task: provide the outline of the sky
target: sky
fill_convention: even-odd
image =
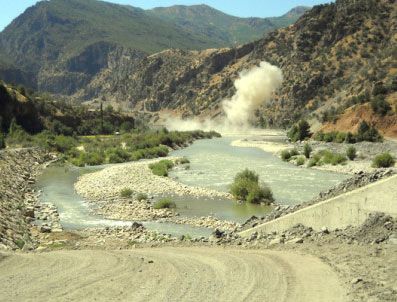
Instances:
[[[147,9],[162,6],[183,5],[206,4],[231,15],[242,17],[262,17],[279,16],[285,13],[292,8],[299,5],[310,6],[331,2],[328,0],[155,0],[107,0],[107,2],[126,4]],[[0,16],[0,30],[2,30],[15,18],[22,13],[23,13],[26,8],[35,4],[38,0],[0,0],[1,5]]]

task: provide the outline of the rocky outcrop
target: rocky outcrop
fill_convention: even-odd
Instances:
[[[38,149],[16,149],[14,150],[5,150],[0,152],[0,249],[20,249],[29,250],[34,248],[34,241],[30,230],[32,225],[31,224],[35,219],[35,206],[37,202],[36,197],[37,193],[33,186],[35,182],[35,178],[42,164],[50,159],[47,154]]]

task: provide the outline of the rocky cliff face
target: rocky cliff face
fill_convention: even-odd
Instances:
[[[270,103],[263,108],[267,124],[281,126],[286,125],[303,116],[308,116],[322,120],[321,116],[329,111],[342,113],[346,109],[355,105],[355,98],[360,98],[363,103],[371,100],[375,86],[380,84],[385,88],[384,95],[391,105],[396,101],[394,84],[397,74],[395,63],[397,4],[392,1],[359,0],[355,1],[339,0],[333,4],[317,6],[298,20],[295,25],[271,33],[261,40],[237,48],[209,50],[198,52],[192,51],[170,50],[146,57],[141,60],[123,60],[123,69],[127,73],[120,73],[117,63],[106,69],[85,88],[80,91],[75,97],[85,99],[105,96],[107,100],[126,104],[130,107],[141,110],[144,101],[148,111],[157,111],[163,109],[176,110],[186,116],[202,114],[218,114],[220,101],[234,93],[233,81],[240,71],[253,66],[264,60],[282,68],[285,80],[283,86]]]

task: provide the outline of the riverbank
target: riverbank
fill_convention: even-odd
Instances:
[[[57,159],[56,155],[48,153],[38,148],[26,148],[22,149],[8,149],[0,151],[0,249],[13,249],[32,250],[38,245],[32,233],[32,229],[41,229],[45,232],[49,231],[53,228],[57,230],[61,230],[61,228],[56,210],[49,204],[43,204],[38,201],[38,193],[34,187],[37,175],[50,163]],[[42,221],[40,227],[37,223],[38,219]]]
[[[339,173],[353,175],[361,172],[368,173],[375,172],[376,168],[372,167],[372,161],[376,155],[387,152],[391,153],[393,156],[397,157],[397,142],[393,140],[386,140],[383,142],[371,143],[373,142],[360,142],[355,144],[331,143],[316,141],[311,140],[307,142],[312,147],[312,154],[324,150],[328,150],[335,153],[346,154],[347,149],[352,145],[357,151],[357,157],[353,160],[347,160],[343,165],[333,165],[327,164],[319,166],[314,166],[309,168],[315,169]],[[279,157],[283,150],[296,149],[302,154],[305,142],[288,143],[280,137],[277,141],[271,136],[256,136],[240,140],[233,141],[231,146],[244,147],[253,147],[258,148],[266,152],[271,153]],[[302,165],[301,168],[308,168],[307,165]]]

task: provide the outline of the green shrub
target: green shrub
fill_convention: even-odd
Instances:
[[[16,238],[15,243],[18,247],[20,249],[22,249],[25,245],[25,241],[21,239],[17,239]]]
[[[308,160],[310,157],[310,155],[312,151],[312,147],[307,143],[305,143],[303,150],[304,157],[305,156]]]
[[[295,148],[294,148],[290,150],[290,155],[291,157],[299,155],[299,151]]]
[[[359,126],[358,131],[356,137],[356,141],[358,142],[363,141],[376,142],[380,142],[384,139],[382,137],[374,126],[370,126],[366,121],[362,121]]]
[[[346,139],[347,134],[343,132],[339,132],[336,134],[335,141],[337,143],[344,143]]]
[[[371,102],[371,107],[374,112],[382,116],[384,116],[392,109],[389,103],[386,101],[384,96],[382,95],[378,95],[372,99]]]
[[[164,177],[168,176],[168,174],[169,170],[173,168],[174,164],[171,160],[161,160],[161,161],[149,165],[149,167],[155,175],[160,176],[164,176]]]
[[[236,200],[240,200],[251,203],[262,203],[260,202],[270,203],[274,201],[273,195],[270,188],[265,185],[259,185],[259,176],[254,172],[247,169],[239,173],[235,176],[234,181],[230,188],[230,192]]]
[[[387,153],[380,154],[375,157],[373,161],[372,166],[378,168],[382,168],[391,167],[395,165],[395,160],[393,156],[390,153],[386,152]]]
[[[177,165],[178,164],[182,164],[181,165],[190,163],[189,159],[188,159],[185,157],[181,158],[180,158],[176,160]]]
[[[130,160],[130,154],[125,150],[121,148],[112,148],[107,150],[108,159],[109,163],[121,163],[126,162]]]
[[[301,141],[311,136],[309,123],[305,120],[300,120],[299,122],[292,126],[292,128],[288,131],[287,135],[288,137],[292,142]]]
[[[128,188],[123,188],[125,189],[122,189],[120,193],[121,197],[126,198],[130,198],[132,196],[133,192],[132,190]]]
[[[154,209],[165,209],[165,208],[169,209],[176,208],[176,204],[171,199],[167,198],[164,198],[159,200],[153,205]]]
[[[356,149],[352,146],[348,147],[348,148],[346,152],[347,157],[351,160],[354,160],[356,158],[357,154]]]
[[[346,134],[345,143],[352,144],[356,142],[356,139],[354,135],[350,132],[349,132]]]
[[[283,150],[281,153],[281,159],[284,161],[289,161],[291,159],[291,155],[289,150]]]
[[[317,152],[310,160],[307,167],[320,166],[326,164],[336,165],[345,163],[347,159],[344,155],[338,153],[334,153],[328,150],[324,150]]]
[[[305,161],[305,157],[301,156],[297,158],[296,164],[297,166],[301,166],[304,165]]]
[[[315,140],[320,141],[330,142],[343,143],[343,142],[348,143],[354,143],[364,141],[375,142],[379,142],[383,140],[382,136],[379,133],[375,127],[369,125],[364,120],[359,126],[358,131],[355,135],[350,132],[347,133],[334,131],[326,133],[320,132],[316,133],[314,137]]]
[[[148,198],[147,194],[141,193],[139,193],[136,198],[138,201],[147,200]]]
[[[337,165],[346,162],[346,157],[343,155],[338,153],[334,153],[330,151],[326,150],[321,153],[322,157],[321,158],[322,163],[326,164]]]
[[[314,156],[309,160],[308,164],[308,168],[309,167],[317,166],[320,160],[320,157],[318,156]]]
[[[246,169],[241,172],[240,172],[235,176],[235,180],[243,179],[247,179],[247,180],[255,182],[259,182],[259,176],[255,172],[248,169]]]

